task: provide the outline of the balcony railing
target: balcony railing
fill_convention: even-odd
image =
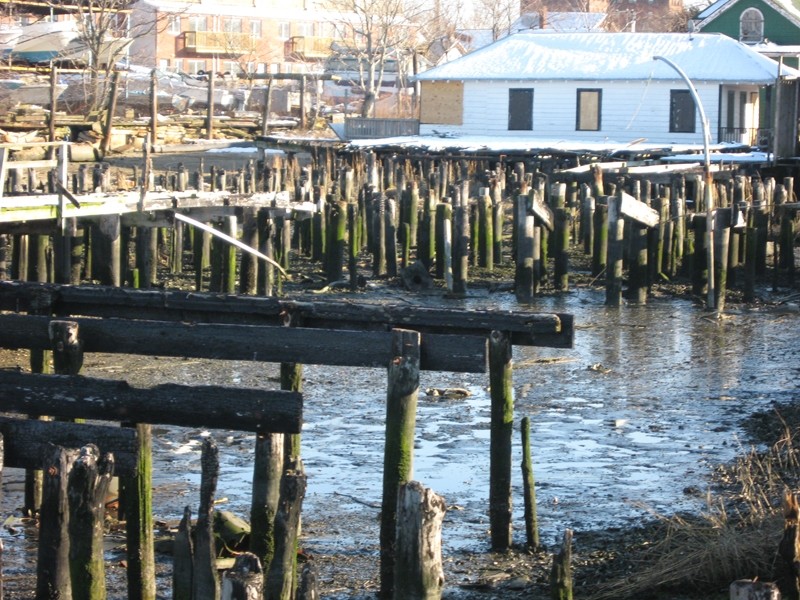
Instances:
[[[416,119],[367,118],[356,117],[345,119],[345,138],[349,140],[356,139],[369,139],[389,137],[419,135],[420,121]]]
[[[334,38],[324,37],[294,36],[285,42],[285,55],[288,57],[292,55],[303,58],[310,59],[324,59],[331,55],[331,48]]]
[[[737,143],[766,148],[770,146],[772,138],[772,129],[754,128],[730,127],[720,127],[719,132],[719,143]]]
[[[184,49],[200,54],[223,54],[231,56],[237,56],[254,52],[256,48],[256,41],[249,34],[225,32],[184,32]]]

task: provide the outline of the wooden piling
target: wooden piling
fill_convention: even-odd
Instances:
[[[37,600],[61,600],[71,597],[71,582],[69,566],[69,536],[68,531],[69,513],[67,493],[69,473],[80,452],[74,449],[67,449],[50,444],[44,454],[43,461],[44,473],[42,495],[42,508],[39,519],[39,537],[37,559],[37,572],[36,595]]]
[[[708,240],[706,229],[706,215],[701,215],[695,214],[692,221],[692,227],[694,234],[694,251],[692,259],[692,293],[698,296],[702,296],[706,294],[708,282],[707,246]]]
[[[724,311],[727,288],[727,278],[729,259],[729,242],[731,234],[731,216],[734,210],[730,208],[723,208],[716,211],[714,223],[715,227],[714,236],[714,268],[713,272],[715,280],[714,291],[714,308],[720,312]]]
[[[511,449],[513,428],[512,347],[510,335],[506,332],[492,331],[489,337],[489,356],[491,408],[490,472],[489,512],[492,550],[501,551],[508,549],[512,542],[511,519],[512,510],[511,479],[512,456]]]
[[[284,434],[261,434],[256,437],[251,515],[250,551],[258,557],[263,565],[271,565],[275,549],[274,524],[279,504],[281,479],[284,471]]]
[[[128,423],[123,425],[136,428],[138,441],[138,463],[137,476],[130,478],[120,478],[120,502],[124,508],[126,521],[126,537],[128,596],[129,600],[155,600],[156,596],[153,522],[152,511],[152,437],[150,425]]]
[[[452,248],[453,293],[457,295],[465,295],[467,291],[469,256],[469,227],[468,210],[466,206],[459,206],[454,209],[453,214],[454,219],[453,230],[454,238]]]
[[[452,218],[452,205],[443,202],[436,205],[435,230],[435,255],[436,259],[435,264],[435,277],[439,279],[444,279],[447,270],[449,266],[445,258],[445,250],[444,246],[445,234],[445,222],[451,222]]]
[[[569,209],[563,208],[556,208],[554,212],[555,219],[554,242],[554,260],[555,258],[553,286],[558,291],[568,291],[569,285],[569,245],[571,224],[570,214]]]
[[[522,465],[521,465],[523,484],[524,509],[526,533],[526,541],[529,548],[534,551],[539,548],[539,538],[534,475],[533,471],[531,455],[530,434],[530,421],[529,417],[524,417],[520,425],[522,452]]]
[[[290,462],[289,469],[284,473],[281,484],[279,506],[275,521],[275,553],[270,565],[264,591],[264,600],[293,600],[295,593],[296,573],[297,540],[299,529],[302,504],[306,490],[307,480],[301,460],[295,456]]]
[[[202,468],[200,490],[200,502],[195,537],[195,548],[193,570],[193,600],[220,600],[219,580],[216,567],[216,553],[214,535],[212,529],[214,505],[214,501],[219,471],[218,446],[211,438],[206,438],[202,446],[201,464]]]
[[[561,547],[557,555],[554,555],[553,564],[550,576],[550,594],[551,600],[572,600],[573,596],[571,566],[571,546],[573,534],[570,529],[565,529]]]
[[[744,276],[744,282],[743,301],[749,303],[755,301],[755,284],[757,265],[757,256],[758,232],[756,228],[747,226],[745,236],[745,253]]]
[[[622,306],[622,286],[624,227],[624,221],[620,212],[621,196],[608,196],[608,245],[607,256],[608,264],[606,272],[606,298],[605,305],[610,306]]]
[[[114,457],[108,453],[101,455],[96,445],[83,446],[69,475],[68,490],[69,518],[68,529],[70,541],[69,548],[69,559],[72,598],[83,600],[106,600],[105,572],[105,564],[103,552],[103,534],[105,511],[105,500],[114,469]]]
[[[267,257],[274,259],[274,241],[273,237],[275,231],[274,222],[267,209],[263,208],[257,212],[258,245],[259,251]],[[264,296],[271,296],[273,292],[274,278],[274,266],[270,263],[266,261],[258,261],[258,276],[257,293]]]
[[[173,546],[173,571],[172,580],[173,584],[172,593],[173,600],[192,600],[194,551],[191,533],[191,512],[190,507],[186,506],[176,534]]]
[[[240,293],[244,295],[253,295],[257,294],[258,286],[258,259],[253,255],[247,252],[242,252],[241,257],[239,284]],[[242,226],[242,234],[241,241],[248,246],[259,251],[257,213],[257,209],[253,208],[246,208],[244,214]]]
[[[649,277],[648,276],[648,227],[637,222],[631,222],[630,230],[631,234],[629,264],[629,281],[627,297],[629,301],[638,304],[646,304]],[[657,248],[654,255],[659,256]],[[656,236],[656,245],[658,245],[658,240]],[[658,258],[654,261],[658,263]]]
[[[607,269],[608,255],[608,240],[609,236],[608,221],[608,204],[598,203],[595,204],[593,225],[594,233],[594,241],[592,253],[592,273],[593,277],[598,277]]]
[[[358,232],[358,205],[350,202],[347,206],[347,227],[349,231],[348,246],[348,265],[349,285],[350,291],[356,291],[358,287],[358,281],[357,262],[360,246]]]
[[[445,580],[442,562],[441,535],[442,522],[447,509],[443,498],[417,481],[411,481],[399,486],[397,506],[397,530],[394,598],[398,600],[436,600],[441,597]]]
[[[398,272],[397,245],[397,235],[396,226],[398,210],[396,201],[388,198],[385,202],[384,226],[385,236],[384,240],[385,246],[386,268],[386,275],[392,278],[397,276]]]
[[[494,237],[493,208],[491,200],[488,193],[478,198],[478,236],[479,240],[478,249],[478,266],[485,268],[490,271],[493,270],[494,260]]]
[[[388,367],[387,411],[383,477],[383,494],[381,514],[380,545],[380,598],[387,600],[394,598],[397,530],[397,511],[399,486],[412,478],[413,468],[414,435],[419,384],[420,354],[420,333],[395,328],[392,339],[393,358]]]

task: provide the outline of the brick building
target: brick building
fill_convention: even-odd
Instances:
[[[167,70],[181,70],[193,74],[201,71],[274,73],[303,72],[329,57],[331,44],[342,32],[342,28],[335,25],[344,18],[341,13],[322,9],[311,0],[220,0],[180,1],[140,0],[134,4],[131,16],[132,30],[135,40],[131,50],[131,60],[135,63]]]

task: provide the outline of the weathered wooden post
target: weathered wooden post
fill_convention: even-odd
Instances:
[[[120,499],[126,516],[126,536],[128,595],[129,600],[155,600],[156,594],[153,523],[152,512],[152,440],[150,424],[141,424],[126,423],[122,425],[137,428],[138,454],[137,477],[120,478]]]
[[[355,291],[358,287],[358,274],[357,269],[358,265],[357,261],[360,247],[358,225],[358,205],[354,203],[347,203],[347,227],[349,231],[348,244],[348,265],[349,285],[350,291]]]
[[[554,286],[557,291],[568,291],[569,285],[569,245],[571,224],[570,214],[569,209],[563,208],[555,208],[554,215],[554,257],[555,261],[554,270]]]
[[[293,600],[296,580],[295,572],[296,568],[297,544],[302,503],[305,495],[307,480],[301,460],[294,456],[282,478],[279,506],[275,521],[275,553],[269,569],[264,596],[265,600]]]
[[[67,493],[69,473],[79,454],[77,450],[64,448],[50,444],[44,454],[43,459],[44,473],[42,491],[42,508],[39,521],[39,538],[37,558],[37,573],[36,596],[37,600],[60,600],[71,597],[71,583],[69,565],[69,537],[68,530],[69,514]]]
[[[191,510],[187,505],[184,509],[184,514],[175,537],[173,548],[173,585],[172,594],[173,600],[192,600],[194,548],[191,533]]]
[[[241,261],[239,285],[240,293],[244,295],[256,295],[258,288],[258,259],[253,255],[243,251],[241,257]],[[253,208],[246,208],[242,225],[242,236],[241,241],[248,246],[257,250],[259,249],[258,236],[257,209]]]
[[[723,311],[725,306],[725,301],[727,289],[727,278],[729,258],[729,242],[731,234],[731,220],[735,209],[729,208],[722,208],[715,211],[714,228],[715,226],[714,237],[714,266],[713,273],[715,278],[714,293],[714,308],[719,311]]]
[[[444,279],[447,270],[450,265],[446,260],[445,255],[445,222],[452,222],[452,205],[442,202],[436,205],[435,228],[435,251],[436,261],[435,276],[439,279]]]
[[[469,256],[469,224],[468,211],[467,207],[463,205],[455,208],[453,212],[454,220],[453,232],[454,236],[452,248],[453,293],[459,295],[465,295],[467,291]]]
[[[418,258],[429,271],[433,265],[435,254],[435,210],[434,194],[429,190],[424,199],[423,206],[422,216],[418,233]]]
[[[598,197],[593,214],[593,229],[594,233],[592,255],[592,276],[599,277],[607,267],[608,255],[608,197],[605,197],[605,203],[600,202]]]
[[[275,228],[273,220],[268,209],[262,208],[257,212],[258,243],[260,252],[266,256],[274,259],[274,239]],[[273,294],[273,287],[275,278],[274,271],[274,267],[270,262],[264,261],[259,261],[258,270],[258,283],[257,290],[259,295],[270,296]]]
[[[249,552],[244,552],[236,557],[233,567],[224,574],[222,582],[222,591],[221,596],[222,600],[259,600],[262,594],[263,584],[263,575],[261,563],[256,555]]]
[[[554,556],[553,564],[550,577],[550,592],[551,600],[572,600],[573,596],[572,591],[571,556],[571,547],[573,532],[569,529],[565,529],[561,547],[557,555]]]
[[[441,597],[445,579],[442,564],[441,539],[441,528],[443,519],[447,509],[443,498],[430,489],[425,489],[421,483],[413,481],[400,485],[397,503],[397,530],[394,599],[399,600],[435,600]]]
[[[532,465],[530,439],[530,421],[529,417],[524,417],[521,422],[520,426],[522,449],[522,463],[521,467],[523,480],[524,503],[526,534],[526,539],[529,549],[536,550],[539,546],[539,538],[534,475]]]
[[[692,259],[692,292],[694,295],[701,296],[706,294],[708,282],[707,246],[708,238],[706,230],[707,214],[695,214],[692,220],[692,226],[694,233],[694,253]]]
[[[385,239],[386,275],[389,277],[396,277],[398,272],[397,247],[397,234],[395,225],[398,212],[396,200],[392,199],[387,199],[385,203],[384,225]]]
[[[624,227],[624,221],[620,212],[620,207],[622,199],[620,191],[620,196],[608,196],[608,265],[606,275],[606,306],[620,306],[622,302],[622,258]]]
[[[490,473],[489,511],[492,549],[499,551],[508,549],[512,543],[511,520],[512,511],[511,478],[512,461],[511,450],[513,429],[512,348],[510,333],[493,330],[489,337],[489,361],[491,394]]]
[[[756,275],[757,241],[758,233],[756,228],[747,226],[745,236],[745,257],[743,302],[755,302],[755,281]]]
[[[630,228],[631,236],[630,245],[628,300],[637,304],[645,304],[647,299],[648,283],[648,227],[636,221],[632,221]],[[654,255],[659,256],[658,250]],[[654,262],[659,262],[657,257]]]
[[[478,227],[479,231],[478,236],[479,240],[478,251],[478,266],[485,268],[490,271],[493,270],[494,262],[494,237],[493,208],[490,196],[488,194],[488,189],[483,188],[484,193],[478,198]]]
[[[69,561],[72,592],[72,597],[78,600],[106,600],[105,574],[105,565],[103,553],[103,532],[106,494],[114,471],[114,458],[109,452],[101,455],[97,446],[89,445],[82,448],[69,475],[68,488],[69,518],[68,529],[70,541],[69,548]]]
[[[200,503],[196,528],[193,571],[193,600],[220,600],[219,580],[216,567],[216,554],[214,536],[212,529],[214,505],[214,499],[219,471],[218,448],[212,438],[206,438],[202,445],[201,466]]]
[[[224,273],[222,292],[231,294],[235,293],[236,285],[236,250],[235,246],[224,241],[222,245],[223,259],[223,275]],[[229,236],[235,239],[237,235],[237,216],[229,216],[225,218],[223,226],[223,232]]]
[[[348,205],[344,202],[341,201],[331,204],[331,244],[327,251],[328,266],[327,279],[328,283],[339,281],[343,278],[344,260],[345,247],[346,241],[347,215]]]
[[[535,261],[537,256],[535,238],[535,217],[528,214],[525,197],[521,192],[516,199],[515,206],[514,224],[516,233],[516,241],[515,258],[516,262],[515,275],[515,293],[519,302],[524,303],[531,302],[535,294]]]
[[[104,215],[99,218],[99,224],[95,231],[98,235],[94,245],[96,253],[96,266],[101,284],[116,287],[121,286],[121,224],[119,215]]]
[[[256,439],[251,515],[250,551],[258,557],[263,565],[270,565],[274,555],[275,542],[274,533],[274,524],[279,502],[281,478],[284,471],[284,434],[259,434]]]
[[[381,550],[380,559],[380,598],[389,600],[394,597],[395,583],[394,576],[396,560],[397,522],[397,509],[399,486],[411,479],[413,472],[414,435],[419,384],[420,354],[420,333],[395,328],[392,339],[392,360],[388,368],[387,410],[380,539]]]

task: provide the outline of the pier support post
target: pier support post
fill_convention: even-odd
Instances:
[[[490,476],[489,509],[492,549],[498,551],[507,550],[511,545],[512,540],[511,523],[512,506],[511,485],[511,448],[513,428],[512,353],[512,346],[510,336],[507,332],[492,331],[489,337],[489,359],[491,398]]]

